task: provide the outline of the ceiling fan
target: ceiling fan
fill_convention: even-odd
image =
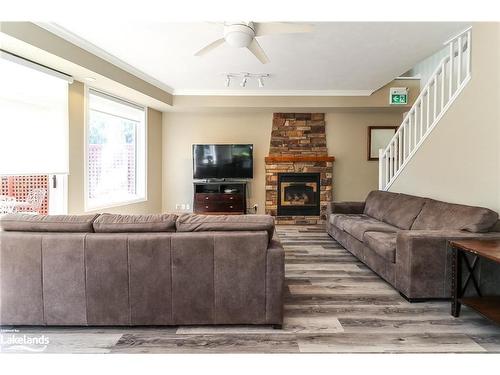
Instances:
[[[296,23],[262,22],[236,22],[232,23],[224,23],[224,32],[223,37],[214,41],[195,53],[195,56],[202,56],[210,52],[224,43],[237,48],[247,48],[261,63],[265,64],[269,62],[269,59],[260,45],[256,38],[264,35],[298,33],[307,33],[313,31],[313,26],[308,24]]]

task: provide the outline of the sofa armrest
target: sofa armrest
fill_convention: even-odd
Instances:
[[[452,230],[406,230],[398,232],[396,243],[396,264],[395,279],[396,287],[409,299],[428,298],[451,298],[451,253],[448,249],[448,241],[453,240],[477,238],[475,239],[500,239],[500,232],[480,233]]]
[[[284,250],[280,242],[275,238],[270,241],[267,251],[266,284],[266,323],[268,324],[283,325],[284,287],[285,272],[284,265],[284,261],[285,255]]]
[[[336,213],[345,214],[363,214],[365,206],[365,202],[329,202],[327,208],[327,215]]]

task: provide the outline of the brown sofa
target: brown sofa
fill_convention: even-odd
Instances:
[[[327,219],[327,232],[349,251],[397,289],[409,300],[413,300],[450,297],[451,256],[447,248],[447,241],[453,239],[472,238],[500,238],[500,232],[488,232],[496,225],[498,218],[497,213],[485,208],[453,204],[415,196],[381,191],[371,191],[365,202],[336,202],[329,205]]]
[[[0,325],[178,325],[201,324],[259,324],[282,325],[283,318],[284,252],[279,242],[273,238],[274,222],[270,216],[260,215],[221,216],[183,215],[132,215],[36,216],[13,214],[0,218]]]

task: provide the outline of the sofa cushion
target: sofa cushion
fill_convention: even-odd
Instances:
[[[365,206],[365,202],[347,201],[345,202],[330,202],[327,207],[327,212],[331,213],[340,214],[363,214]]]
[[[383,221],[387,223],[398,227],[402,229],[410,229],[413,223],[425,204],[425,198],[418,197],[404,194],[399,194],[394,197],[389,205],[387,210],[384,215]]]
[[[460,230],[465,230],[471,232],[486,232],[495,225],[499,215],[495,212],[486,208],[463,205],[447,203],[430,199],[427,199],[419,215],[418,215],[411,228],[413,230],[439,230],[443,229]]]
[[[371,191],[367,196],[364,210],[364,214],[365,214],[379,220],[383,220],[384,216],[390,205],[392,201],[398,194],[384,191],[379,191]]]
[[[347,219],[342,223],[343,229],[345,231],[360,241],[363,241],[363,237],[365,232],[369,231],[390,232],[397,232],[399,228],[375,219],[365,215],[362,216],[354,217]]]
[[[175,232],[175,222],[177,218],[177,215],[171,214],[160,214],[138,215],[131,215],[109,214],[106,213],[101,215],[94,221],[93,225],[95,232],[119,233],[122,232]]]
[[[210,215],[188,214],[184,214],[179,216],[176,222],[176,227],[178,232],[193,232],[216,231],[267,231],[269,241],[271,240],[274,234],[274,218],[269,215]]]
[[[358,218],[362,219],[363,217],[366,218],[370,218],[366,215],[362,214],[331,214],[330,217],[330,223],[338,228],[342,230],[344,230],[343,224],[347,221],[354,218]]]
[[[397,233],[393,232],[389,232],[367,231],[364,235],[364,241],[363,241],[366,245],[368,247],[380,256],[394,264],[396,260],[396,243]]]
[[[92,224],[99,215],[98,214],[86,215],[36,215],[15,213],[17,214],[6,214],[0,218],[0,229],[7,231],[41,232],[93,232]]]

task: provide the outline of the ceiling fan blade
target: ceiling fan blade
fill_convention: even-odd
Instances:
[[[253,22],[256,36],[260,36],[274,34],[302,33],[308,33],[313,31],[314,29],[313,25],[308,24],[304,23],[295,23],[273,22],[263,22],[261,23],[257,22]]]
[[[221,38],[209,44],[197,52],[196,51],[195,56],[202,56],[208,53],[219,46],[224,43],[225,39],[223,38]]]
[[[267,56],[262,48],[259,44],[256,39],[253,39],[251,43],[247,48],[248,48],[262,64],[265,64],[269,62],[269,60]]]

